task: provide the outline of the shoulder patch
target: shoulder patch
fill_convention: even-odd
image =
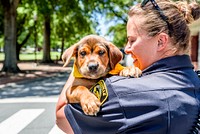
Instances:
[[[94,86],[90,88],[90,91],[100,100],[101,104],[101,105],[106,101],[108,97],[108,93],[106,85],[104,81],[105,80],[101,80],[97,82]]]

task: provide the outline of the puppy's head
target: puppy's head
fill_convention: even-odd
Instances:
[[[96,79],[105,76],[110,70],[114,68],[117,63],[121,60],[123,55],[122,54],[120,50],[114,45],[110,42],[107,41],[102,37],[95,35],[88,35],[80,40],[80,41],[69,48],[63,53],[62,58],[65,63],[64,66],[68,66],[67,65],[72,57],[75,57],[75,63],[78,69],[79,73],[83,75],[83,77],[91,79]]]

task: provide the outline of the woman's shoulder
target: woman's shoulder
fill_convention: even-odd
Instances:
[[[174,72],[168,71],[164,72],[159,72],[147,75],[137,78],[125,77],[117,76],[113,76],[105,79],[105,83],[109,90],[113,90],[118,94],[126,94],[144,92],[161,91],[166,90],[178,90],[188,88],[188,89],[200,87],[200,82],[198,77],[193,77],[197,74],[189,73],[190,72],[185,73],[181,71]]]
[[[108,90],[113,90],[115,94],[117,94],[119,96],[123,94],[125,94],[141,92],[148,89],[149,91],[151,88],[152,87],[148,84],[153,82],[154,81],[149,82],[150,79],[148,77],[147,79],[143,77],[139,78],[128,77],[114,76],[113,76],[105,79],[105,83],[107,87]]]

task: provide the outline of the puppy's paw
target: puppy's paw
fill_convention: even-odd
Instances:
[[[100,104],[101,104],[99,100],[95,95],[90,92],[86,95],[87,94],[84,94],[82,95],[80,101],[80,103],[82,107],[82,109],[86,115],[91,115],[91,116],[95,115],[96,116],[100,109]]]
[[[121,71],[119,75],[122,76],[129,77],[127,76],[132,77],[138,78],[142,73],[142,71],[137,67],[133,67],[135,66],[131,67],[126,67]]]

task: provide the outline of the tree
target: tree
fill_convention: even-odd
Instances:
[[[19,4],[17,10],[17,33],[16,50],[17,59],[18,61],[20,60],[19,57],[20,51],[22,47],[25,47],[25,45],[30,45],[29,41],[34,30],[35,25],[34,20],[35,5],[31,1],[27,0],[21,0]]]
[[[1,4],[0,5],[0,52],[2,52],[3,46],[3,42],[2,44],[1,38],[3,38],[3,30],[4,32],[3,28],[4,30],[3,21],[4,23],[3,18],[3,8]]]
[[[51,40],[50,41],[51,33],[51,16],[53,12],[56,5],[57,1],[51,0],[43,0],[41,1],[35,0],[36,6],[37,4],[38,13],[43,15],[44,27],[44,31],[43,35],[44,39],[43,46],[43,57],[42,62],[45,63],[51,63],[52,61],[50,56]]]
[[[44,19],[44,32],[43,57],[42,62],[45,63],[51,62],[50,51],[52,43],[52,39],[58,39],[62,42],[62,46],[61,47],[63,52],[64,46],[64,45],[68,45],[67,46],[71,45],[85,35],[92,32],[91,27],[92,23],[90,20],[90,14],[89,12],[85,10],[85,5],[88,6],[87,4],[83,3],[83,1],[73,0],[75,1],[60,1],[48,0],[38,1],[36,0],[35,2],[37,6],[38,12],[38,14],[42,14]],[[59,38],[55,38],[56,35]],[[54,25],[53,27],[51,26]]]
[[[128,11],[131,6],[136,3],[136,1],[124,0],[111,0],[105,4],[104,11],[106,15],[107,19],[107,22],[114,22],[111,27],[109,27],[107,34],[109,36],[113,36],[113,43],[119,47],[124,47],[124,45],[126,42],[126,30],[127,16],[128,18],[127,13]]]
[[[16,48],[16,20],[17,12],[16,10],[20,0],[0,0],[0,2],[3,8],[4,18],[4,46],[5,58],[3,66],[2,71],[9,72],[11,72],[16,73],[20,71],[20,70],[17,65]]]
[[[131,6],[136,3],[136,1],[124,0],[104,0],[100,1],[94,0],[87,1],[89,0],[83,0],[84,5],[88,5],[89,6],[85,6],[85,10],[91,14],[91,18],[95,21],[96,29],[97,30],[99,24],[101,24],[98,22],[103,20],[98,20],[97,14],[98,15],[107,17],[104,19],[106,20],[105,25],[111,25],[108,30],[107,34],[102,36],[107,36],[113,38],[109,40],[119,47],[123,47],[126,41],[126,29],[127,17],[127,13],[130,7]]]
[[[28,14],[24,13],[21,19],[18,14],[17,27],[17,33],[16,48],[16,56],[18,61],[20,60],[19,57],[20,52],[21,48],[25,45],[33,32],[34,26],[26,26],[25,28],[25,22],[27,19],[27,15]],[[23,35],[23,39],[19,38]],[[28,30],[25,30],[26,29]]]
[[[50,55],[50,50],[51,46],[50,48],[51,42],[50,38],[51,34],[51,29],[50,22],[51,18],[50,14],[46,14],[45,16],[44,14],[44,37],[43,52],[43,57],[42,62],[45,63],[51,63],[52,61]]]
[[[53,21],[54,26],[53,29],[54,35],[56,35],[60,41],[61,47],[61,52],[60,59],[65,47],[68,47],[72,45],[82,38],[84,36],[88,34],[95,33],[93,27],[93,22],[91,21],[91,17],[89,12],[84,9],[85,5],[82,3],[81,5],[80,1],[60,1],[58,8],[56,10],[56,14],[54,14],[54,19],[53,17],[54,23]],[[87,3],[86,6],[88,6]]]
[[[3,35],[3,25],[4,27],[3,20],[3,8],[1,4],[0,7],[0,37],[4,36]]]

